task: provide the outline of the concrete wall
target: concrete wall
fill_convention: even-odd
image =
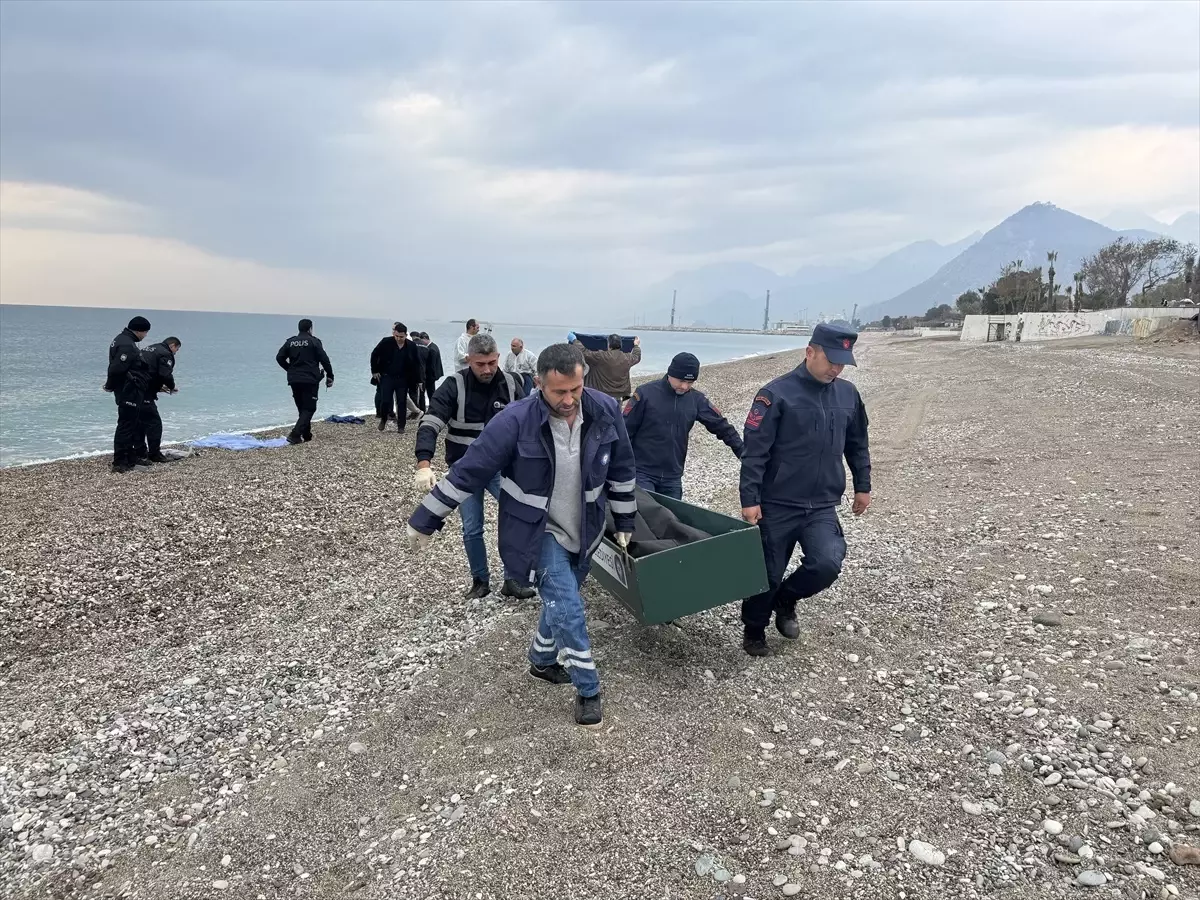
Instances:
[[[988,339],[989,323],[1005,323],[1005,341],[1016,341],[1019,332],[1021,341],[1041,341],[1093,335],[1132,334],[1136,319],[1173,320],[1189,317],[1195,313],[1195,309],[1165,308],[1125,308],[1075,313],[1026,313],[1004,316],[965,316],[960,341],[983,342]]]

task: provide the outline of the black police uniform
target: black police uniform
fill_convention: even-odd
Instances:
[[[636,482],[642,489],[678,499],[682,498],[682,479],[691,429],[697,421],[732,449],[736,457],[741,455],[743,442],[736,430],[701,391],[694,389],[679,395],[665,376],[660,380],[640,385],[624,407],[625,421],[636,461]]]
[[[156,402],[157,394],[164,391],[172,392],[176,389],[173,372],[174,362],[174,354],[165,343],[155,343],[141,352],[149,373],[149,381],[147,390],[142,402],[140,421],[142,436],[138,449],[145,453],[147,458],[153,461],[164,461],[161,453],[162,423]]]
[[[377,415],[380,419],[381,430],[391,415],[395,414],[398,432],[404,432],[407,413],[407,399],[421,382],[421,367],[420,356],[416,346],[411,340],[406,340],[400,347],[393,336],[388,336],[380,341],[372,351],[370,362],[371,372],[380,375],[376,397]]]
[[[797,601],[827,589],[839,576],[847,547],[836,509],[844,493],[846,480],[843,457],[850,466],[855,493],[871,492],[867,413],[855,385],[840,378],[827,385],[810,375],[805,364],[764,386],[756,396],[745,422],[740,485],[741,507],[761,506],[759,527],[770,589],[742,602],[742,616],[747,640],[762,638],[773,608],[778,617],[793,617]],[[822,324],[816,327],[810,342],[821,346],[832,363],[854,365],[855,332]],[[783,576],[797,542],[804,552],[802,565],[785,580]]]
[[[136,335],[128,326],[110,342],[109,362],[104,390],[113,392],[118,412],[118,417],[114,437],[113,468],[126,469],[136,464],[141,436],[140,416],[145,395],[149,385],[149,370],[138,346]]]
[[[284,342],[276,356],[277,363],[287,371],[287,378],[298,413],[298,419],[288,438],[291,443],[312,440],[311,421],[317,407],[319,384],[323,379],[332,381],[334,375],[331,363],[320,340],[310,332],[302,332]]]

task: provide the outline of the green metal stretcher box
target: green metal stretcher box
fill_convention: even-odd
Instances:
[[[594,555],[591,573],[602,586],[629,610],[641,624],[661,624],[681,617],[743,599],[766,590],[768,586],[759,530],[741,520],[658,494],[652,494],[653,498],[677,516],[681,522],[708,533],[711,537],[639,558],[629,557],[606,536]]]

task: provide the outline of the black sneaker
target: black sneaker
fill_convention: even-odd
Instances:
[[[775,625],[780,634],[785,638],[790,640],[794,640],[798,638],[800,634],[800,627],[794,611],[789,612],[781,611],[777,611],[775,617]]]
[[[295,445],[302,443],[302,439],[293,435],[289,434],[286,438],[288,444]]]
[[[764,632],[752,633],[748,631],[744,634],[743,647],[744,651],[749,655],[757,657],[766,657],[771,655],[770,647],[767,644]]]
[[[506,579],[503,584],[502,589],[502,595],[520,600],[528,600],[535,596],[535,590],[531,587],[523,586],[514,579]]]
[[[154,464],[146,457],[139,457],[134,460],[134,465],[144,467],[149,467]]]
[[[543,668],[531,663],[529,670],[529,674],[533,677],[555,685],[569,684],[571,680],[570,676],[566,669],[558,663],[554,663]]]
[[[574,713],[576,724],[592,730],[598,730],[603,726],[602,705],[600,696],[584,697],[577,693]]]
[[[160,453],[152,455],[147,458],[153,463],[161,464],[170,462],[170,460],[166,457]]]
[[[490,594],[490,588],[488,580],[474,579],[471,588],[463,594],[465,599],[480,599],[486,597]]]
[[[313,440],[313,434],[310,432],[308,432],[303,435],[302,442],[309,442]]]
[[[387,420],[381,417],[378,422],[378,431],[382,432],[386,429]]]

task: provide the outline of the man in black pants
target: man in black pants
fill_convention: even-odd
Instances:
[[[157,408],[156,399],[158,393],[178,394],[173,373],[175,355],[181,347],[181,341],[176,337],[172,336],[159,343],[154,344],[142,351],[143,358],[147,365],[149,376],[149,386],[142,402],[141,417],[141,427],[143,438],[139,449],[145,452],[145,458],[154,463],[164,463],[169,461],[161,454],[162,421]]]
[[[118,411],[118,417],[114,437],[112,471],[116,473],[129,472],[136,464],[150,465],[149,461],[138,460],[137,449],[141,439],[140,413],[149,381],[149,372],[137,343],[145,338],[151,327],[150,321],[141,316],[134,316],[128,325],[110,344],[109,363],[103,390],[114,394]]]
[[[391,336],[381,340],[372,352],[370,362],[371,380],[378,385],[377,403],[378,429],[383,432],[390,414],[396,416],[398,434],[404,432],[407,414],[409,391],[420,384],[422,375],[420,359],[415,344],[409,341],[406,325],[395,321]]]
[[[331,387],[334,381],[332,366],[319,338],[312,334],[312,320],[302,319],[298,323],[299,333],[285,342],[276,355],[276,362],[288,372],[287,377],[298,412],[298,419],[287,440],[291,445],[312,440],[311,421],[316,410],[320,382],[324,376],[326,388]]]

